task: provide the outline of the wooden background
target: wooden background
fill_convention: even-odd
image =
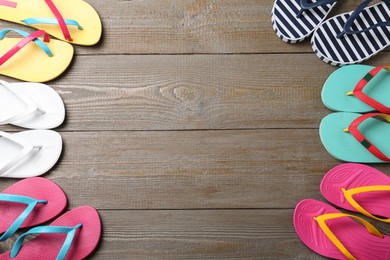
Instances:
[[[59,78],[49,83],[63,97],[67,110],[67,122],[59,129],[64,141],[64,152],[57,166],[44,176],[60,184],[69,198],[69,209],[87,204],[96,207],[101,214],[104,230],[101,243],[90,259],[322,259],[302,244],[296,235],[292,223],[292,214],[296,203],[305,198],[321,199],[319,184],[325,172],[340,163],[327,153],[319,140],[318,127],[321,118],[330,112],[321,104],[320,93],[324,81],[335,68],[320,61],[313,53],[308,41],[294,45],[284,43],[277,38],[272,30],[270,17],[273,0],[146,0],[118,1],[88,0],[100,14],[105,29],[101,43],[94,47],[75,47],[76,55],[70,69]],[[357,5],[351,0],[346,0],[335,8],[333,14],[354,9]],[[390,53],[383,53],[369,61],[369,65],[386,64],[390,57]],[[1,180],[1,191],[17,180]],[[1,131],[22,131],[16,127],[2,126]],[[378,169],[389,172],[389,168],[379,164]],[[0,22],[1,27],[11,27],[7,22]],[[375,223],[383,231],[387,226]],[[2,250],[10,246],[5,242]]]

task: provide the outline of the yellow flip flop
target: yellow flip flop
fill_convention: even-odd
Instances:
[[[40,30],[30,34],[21,30],[9,29],[0,30],[0,74],[25,81],[38,82],[45,82],[54,79],[64,72],[71,62],[74,53],[73,46],[66,42],[55,40],[50,40],[48,34],[44,31]],[[12,31],[15,32],[23,36],[25,38],[4,38],[7,33]],[[39,39],[43,36],[43,40]]]
[[[30,26],[39,30],[44,30],[49,34],[61,40],[67,41],[74,44],[90,46],[96,44],[100,39],[102,31],[101,21],[98,14],[94,8],[83,0],[0,0],[0,19],[25,25]]]

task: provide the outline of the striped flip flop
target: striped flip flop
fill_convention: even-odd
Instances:
[[[386,0],[371,6],[367,7],[372,0],[365,0],[355,11],[341,14],[327,20],[318,27],[314,33],[311,41],[312,47],[317,56],[326,63],[337,66],[360,63],[372,57],[390,45],[390,13],[390,0]]]
[[[272,22],[273,28],[278,37],[285,42],[292,43],[300,42],[308,38],[325,19],[331,10],[336,5],[337,0],[275,0],[272,11]]]

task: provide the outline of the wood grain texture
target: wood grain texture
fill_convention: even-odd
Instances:
[[[200,259],[324,259],[314,254],[302,244],[296,235],[291,222],[293,210],[197,210],[121,211],[105,211],[100,211],[105,225],[103,243],[92,259]]]
[[[296,235],[292,223],[293,209],[298,201],[305,198],[321,199],[319,184],[324,174],[333,167],[341,163],[327,153],[320,142],[318,128],[321,118],[331,112],[322,105],[320,98],[322,85],[335,68],[325,64],[315,56],[308,41],[300,44],[286,44],[279,40],[272,31],[270,14],[274,0],[117,0],[113,1],[87,0],[100,13],[104,28],[103,39],[99,45],[92,47],[75,46],[74,61],[64,75],[49,83],[63,97],[67,111],[67,120],[59,129],[64,141],[64,150],[58,164],[45,176],[59,184],[68,196],[69,208],[90,204],[99,210],[103,223],[103,241],[90,259],[323,259],[305,247]],[[351,10],[358,4],[352,0],[340,1],[333,14]],[[368,61],[375,65],[386,64],[390,57],[387,51]],[[17,180],[1,179],[0,190],[5,189]],[[1,253],[10,248],[13,240],[0,243]],[[22,131],[17,127],[1,126],[1,131]],[[10,27],[27,28],[0,21],[0,28]],[[384,172],[390,173],[389,165],[375,165]],[[386,224],[375,223],[383,232],[390,231]]]
[[[281,54],[279,55],[182,55],[78,56],[67,74],[50,84],[58,91],[63,98],[67,109],[67,119],[60,131],[113,130],[188,130],[211,129],[247,129],[270,128],[317,128],[321,118],[331,112],[322,105],[320,98],[321,87],[330,73],[334,71],[333,67],[326,65],[312,54],[294,55]]]
[[[85,132],[62,133],[64,141],[64,153],[56,168],[44,176],[61,185],[68,197],[71,208],[88,204],[101,209],[182,209],[231,208],[293,208],[298,201],[307,197],[320,199],[319,184],[326,171],[339,163],[327,153],[320,143],[317,129],[271,129],[251,131],[197,131]],[[12,180],[5,180],[0,183],[0,191],[15,181]]]
[[[271,53],[312,52],[309,41],[298,44],[287,44],[278,39],[273,31],[271,24],[271,11],[274,0],[135,0],[131,1],[119,0],[112,1],[90,0],[88,2],[96,9],[102,18],[103,26],[103,37],[100,45],[94,48],[77,46],[75,51],[79,54],[90,54],[94,55],[105,54],[175,54],[212,53]],[[346,11],[352,11],[356,6],[356,2],[352,0],[345,0],[336,7],[331,15]],[[32,31],[25,27],[1,21],[0,28],[12,27],[21,28]]]

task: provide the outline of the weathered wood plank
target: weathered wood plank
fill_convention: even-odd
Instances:
[[[104,231],[103,242],[94,255],[93,259],[224,259],[324,259],[304,246],[295,233],[292,221],[293,210],[192,210],[122,211],[104,211],[100,211],[104,224]]]
[[[101,209],[175,209],[216,208],[292,208],[300,199],[308,197],[320,199],[319,184],[324,174],[332,167],[341,163],[327,153],[320,142],[317,129],[272,129],[251,131],[176,131],[106,132],[82,132],[62,133],[64,141],[64,152],[57,167],[44,176],[57,182],[64,190],[68,196],[71,207],[90,204]],[[0,190],[4,189],[15,180],[5,180],[0,183]]]
[[[317,128],[321,118],[329,112],[323,105],[320,99],[321,88],[327,77],[335,68],[324,63],[311,54],[282,54],[280,55],[195,55],[89,56],[78,57],[68,72],[61,78],[50,83],[63,97],[67,110],[67,119],[60,131],[113,130],[157,130],[222,129],[283,128]],[[6,130],[16,129],[7,126]]]
[[[118,0],[114,1],[88,0],[99,13],[103,22],[104,32],[101,44],[95,47],[76,47],[76,52],[80,54],[136,54],[209,53],[270,53],[293,52],[312,52],[309,41],[298,44],[287,44],[278,39],[273,31],[271,24],[271,11],[274,0],[237,0],[140,0],[128,1]],[[334,10],[333,14],[354,9],[356,5],[354,0],[346,0]],[[27,28],[0,21],[0,28],[10,27]]]

